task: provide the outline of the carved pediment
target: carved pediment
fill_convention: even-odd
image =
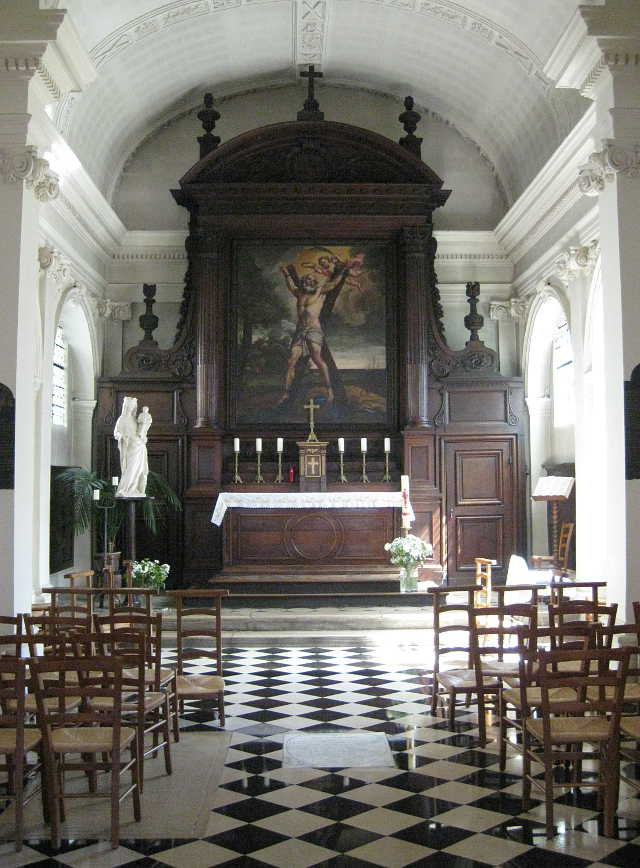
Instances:
[[[184,175],[180,182],[182,187],[204,184],[267,183],[420,184],[439,191],[444,183],[422,160],[391,140],[370,131],[345,124],[324,122],[295,122],[272,125],[240,135],[205,156]]]

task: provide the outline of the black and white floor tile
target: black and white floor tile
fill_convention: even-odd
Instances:
[[[521,809],[519,759],[510,759],[506,773],[498,771],[495,742],[480,748],[474,707],[458,710],[454,733],[441,718],[430,717],[426,700],[430,693],[429,668],[421,666],[422,647],[381,647],[225,649],[227,729],[233,733],[222,781],[204,839],[126,840],[113,852],[104,841],[68,841],[55,853],[46,841],[29,841],[18,855],[11,844],[0,845],[0,865],[10,868],[24,865],[111,868],[118,866],[204,868],[211,866],[282,866],[286,868],[382,866],[438,866],[456,868],[505,865],[514,867],[640,866],[640,798],[627,798],[616,839],[601,837],[595,797],[587,791],[561,796],[554,807],[558,834],[550,840],[545,839],[543,804],[524,814]],[[397,767],[323,769],[282,767],[282,744],[287,732],[352,731],[385,732]],[[181,728],[188,730],[218,729],[211,704],[193,702],[186,709]],[[193,671],[208,672],[207,663],[194,663]]]

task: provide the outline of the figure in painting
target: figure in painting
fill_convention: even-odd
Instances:
[[[356,264],[341,262],[335,255],[322,255],[315,265],[303,264],[313,272],[300,277],[294,265],[290,264],[281,268],[288,291],[296,298],[297,326],[291,342],[283,393],[277,404],[281,405],[289,400],[299,362],[309,357],[320,373],[327,395],[327,405],[333,405],[337,391],[342,391],[338,371],[326,341],[324,325],[340,291]]]
[[[116,493],[117,497],[145,497],[148,473],[147,436],[152,420],[147,406],[143,407],[141,412],[137,415],[137,398],[124,397],[121,414],[116,423],[114,430],[114,436],[118,444],[121,469],[121,476]]]

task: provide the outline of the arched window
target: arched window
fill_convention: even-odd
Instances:
[[[52,397],[52,424],[67,427],[68,376],[68,352],[67,343],[64,337],[62,326],[58,325],[56,331],[53,358]]]
[[[573,353],[569,328],[567,321],[558,323],[553,340],[552,359],[553,426],[557,428],[573,425],[575,420],[574,375]]]

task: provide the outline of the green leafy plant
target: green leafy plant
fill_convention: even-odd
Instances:
[[[118,533],[126,517],[126,500],[115,497],[115,489],[111,482],[100,478],[95,471],[91,471],[81,467],[75,467],[62,470],[57,477],[69,492],[72,505],[72,518],[75,533],[80,534],[90,529],[94,522],[102,537],[103,551],[114,551]],[[179,512],[182,508],[181,502],[176,493],[159,474],[149,470],[147,482],[147,496],[143,502],[142,515],[146,525],[152,534],[156,534],[168,512]],[[100,491],[100,499],[97,503],[93,498],[96,490]]]
[[[137,587],[144,587],[153,588],[159,592],[164,590],[167,578],[171,567],[167,564],[160,564],[159,560],[143,559],[132,563],[132,575],[133,585]]]

